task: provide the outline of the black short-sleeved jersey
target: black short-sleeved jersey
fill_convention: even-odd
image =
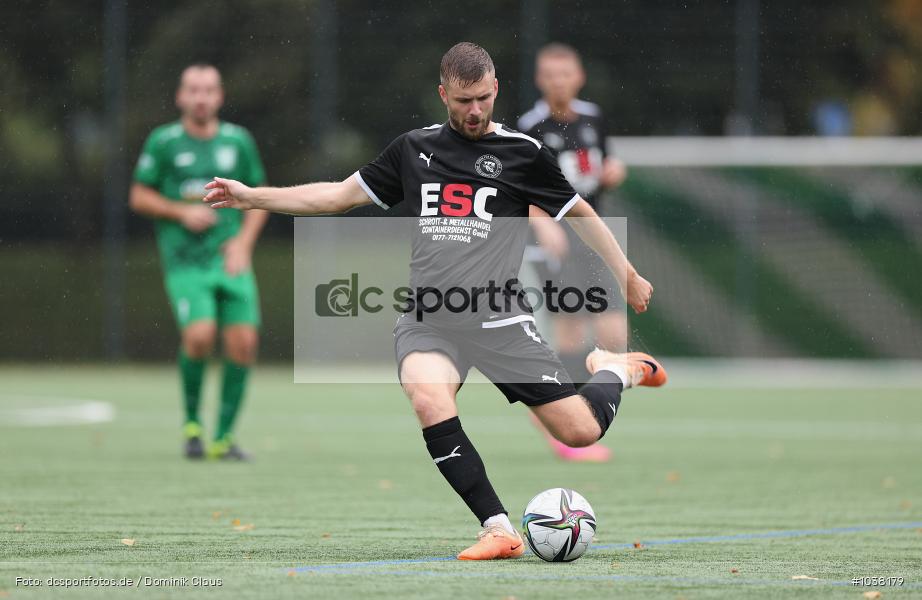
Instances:
[[[601,110],[598,105],[581,100],[573,100],[571,107],[578,117],[570,122],[557,121],[551,115],[550,109],[546,102],[539,100],[532,109],[523,115],[518,122],[518,128],[556,151],[562,172],[578,193],[596,208],[604,159],[606,154],[605,145],[606,132]]]
[[[475,290],[493,285],[503,288],[509,280],[517,280],[528,235],[528,207],[534,203],[559,220],[578,202],[579,196],[565,178],[553,153],[534,138],[497,124],[495,130],[475,142],[464,137],[445,123],[411,131],[396,138],[378,157],[353,175],[373,202],[386,209],[404,201],[415,219],[411,253],[410,286],[413,290],[435,289],[451,307],[425,314],[424,319],[447,326],[495,327],[531,320],[531,310],[519,286],[512,286],[503,296],[512,296],[512,302],[489,302],[489,291],[479,293]],[[426,298],[418,298],[425,306],[436,297],[435,291]]]

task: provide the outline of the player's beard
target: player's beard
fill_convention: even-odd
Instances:
[[[467,119],[449,112],[449,118],[453,128],[464,137],[470,140],[475,141],[479,140],[485,133],[491,121],[492,113],[482,113],[479,120],[479,127],[475,130],[469,130],[466,123]]]

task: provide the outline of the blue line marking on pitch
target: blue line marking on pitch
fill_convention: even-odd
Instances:
[[[759,539],[774,539],[803,537],[819,535],[832,535],[882,530],[909,529],[922,527],[922,521],[916,522],[850,526],[843,527],[751,533],[644,541],[639,542],[646,547],[683,544],[704,543]],[[456,556],[441,556],[409,559],[384,560],[304,566],[286,569],[286,572],[318,572],[347,573],[376,567],[443,562],[456,560]],[[634,546],[630,543],[593,545],[588,552],[610,549],[628,549]],[[443,573],[427,571],[376,571],[382,574],[394,574],[443,575]],[[643,577],[616,576],[594,576],[603,579],[614,579],[628,581],[647,581]],[[445,576],[480,576],[475,573],[454,573],[444,573]],[[827,584],[844,585],[852,582],[836,582],[828,581]],[[663,577],[656,577],[648,580],[663,581]],[[580,575],[580,580],[594,577]],[[689,582],[676,577],[676,581]],[[753,583],[764,583],[761,579]],[[552,579],[562,579],[559,575]],[[735,582],[745,582],[735,578]],[[724,580],[712,580],[719,583]],[[488,574],[493,577],[498,574]]]
[[[745,579],[734,577],[725,579],[666,576],[593,575],[559,575],[529,574],[528,579],[533,580],[556,581],[617,581],[631,583],[671,583],[700,586],[713,585],[752,585],[785,586],[791,585],[804,586],[830,586],[864,588],[870,586],[855,586],[851,580],[792,580],[770,579]],[[520,581],[522,576],[520,573],[505,572],[480,572],[389,570],[385,571],[371,571],[376,574],[415,577],[419,576],[434,577],[509,579]],[[892,589],[922,589],[922,583],[909,583]],[[322,573],[344,574],[355,573],[357,569],[344,569],[340,570],[326,570]]]

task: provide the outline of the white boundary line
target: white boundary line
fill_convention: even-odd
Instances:
[[[0,426],[30,427],[64,426],[83,425],[109,422],[115,419],[115,410],[112,404],[95,400],[61,397],[14,395],[0,395]],[[15,408],[5,408],[10,404],[20,404]]]
[[[902,137],[700,137],[656,137],[611,137],[607,139],[607,149],[631,166],[802,166],[922,165],[922,137]]]

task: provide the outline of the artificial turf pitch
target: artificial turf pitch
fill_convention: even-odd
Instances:
[[[461,418],[514,522],[532,495],[551,486],[573,487],[593,504],[599,524],[596,547],[575,563],[549,565],[530,555],[515,561],[463,562],[447,559],[472,542],[478,525],[431,464],[413,416],[397,385],[293,385],[288,368],[257,368],[239,431],[240,443],[257,455],[253,464],[190,463],[180,458],[180,410],[173,368],[72,366],[62,368],[0,367],[0,598],[90,598],[130,594],[157,597],[349,598],[382,596],[403,598],[818,597],[861,598],[864,591],[879,590],[887,597],[922,597],[922,398],[921,389],[683,388],[679,380],[662,389],[628,391],[615,424],[605,439],[616,455],[607,465],[568,465],[553,459],[519,405],[509,406],[491,386],[468,384],[460,395]],[[82,398],[107,402],[116,408],[113,421],[86,425],[24,426],[20,409],[79,404]],[[142,579],[136,589],[17,587],[15,577]],[[148,587],[143,577],[221,579],[221,587]],[[863,576],[904,577],[903,587],[854,587],[850,580]],[[213,421],[216,380],[210,379],[205,414]]]

